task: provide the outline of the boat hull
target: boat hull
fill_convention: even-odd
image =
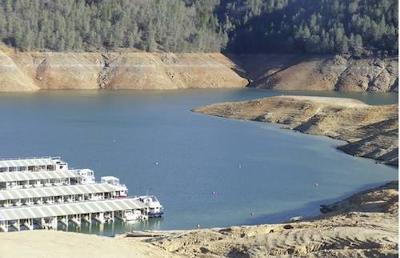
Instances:
[[[148,215],[149,218],[158,218],[163,217],[161,216],[165,213],[162,211],[158,212],[149,212]]]

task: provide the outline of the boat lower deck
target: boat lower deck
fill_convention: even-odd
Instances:
[[[55,186],[36,188],[20,189],[0,190],[0,207],[23,206],[30,206],[40,204],[65,203],[74,201],[99,200],[112,199],[126,196],[127,188],[123,185],[114,185],[106,183],[94,183],[90,184],[71,185],[61,186]]]
[[[147,218],[147,206],[136,198],[125,198],[119,199],[96,201],[90,201],[71,203],[23,207],[13,207],[0,209],[0,231],[8,232],[11,229],[18,231],[24,229],[30,230],[47,228],[52,229],[57,229],[58,222],[67,225],[70,221],[78,226],[84,221],[88,223],[95,221],[101,224],[107,222],[112,221],[116,218],[123,220],[130,219],[135,220]]]

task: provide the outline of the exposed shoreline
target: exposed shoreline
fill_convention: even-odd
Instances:
[[[392,105],[372,106],[356,100],[350,99],[322,97],[296,96],[279,96],[247,101],[220,103],[194,109],[193,111],[205,114],[227,118],[258,121],[279,124],[285,128],[309,134],[327,136],[331,138],[345,141],[348,143],[337,148],[348,154],[372,159],[385,164],[393,166],[398,166],[398,108],[396,104]]]
[[[121,49],[113,52],[45,52],[30,51],[22,52],[0,44],[0,92],[32,92],[40,90],[94,90],[105,89],[118,90],[122,89],[137,90],[167,90],[197,88],[241,88],[250,87],[267,89],[288,90],[336,91],[347,92],[398,92],[398,61],[397,57],[372,57],[355,59],[349,56],[284,54],[235,55],[216,53],[189,53],[141,52]]]
[[[351,92],[398,92],[398,56],[386,57],[373,56],[361,58],[357,58],[346,55],[326,55],[282,54],[256,54],[254,55],[227,55],[241,68],[238,72],[250,80],[250,87],[266,89],[287,90],[321,90]]]
[[[34,92],[40,90],[96,90],[103,89],[118,90],[122,89],[135,90],[164,90],[198,88],[243,88],[248,84],[248,80],[243,78],[233,71],[234,64],[231,60],[220,53],[154,53],[127,51],[102,53],[101,52],[18,52],[5,46],[0,45],[0,92]]]

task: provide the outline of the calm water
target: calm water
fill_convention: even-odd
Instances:
[[[74,168],[94,168],[97,177],[111,175],[119,177],[129,188],[131,196],[149,193],[157,195],[165,208],[166,214],[163,219],[150,221],[146,224],[121,224],[100,226],[82,229],[82,231],[110,235],[132,229],[183,229],[194,228],[198,223],[203,227],[225,226],[241,224],[251,224],[281,221],[293,216],[318,214],[319,205],[348,195],[363,188],[397,178],[397,170],[368,160],[349,156],[335,149],[341,142],[322,137],[305,135],[262,123],[230,120],[191,113],[192,108],[216,102],[239,100],[286,94],[282,92],[243,89],[239,90],[196,90],[157,92],[120,91],[116,92],[43,92],[32,94],[0,94],[0,157],[60,155]],[[397,103],[397,95],[377,94],[344,94],[328,92],[292,92],[289,94],[299,94],[352,97],[374,104]],[[313,187],[316,182],[320,187]]]

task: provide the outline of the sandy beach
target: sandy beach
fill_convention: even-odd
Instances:
[[[175,257],[175,256],[161,249],[143,242],[137,242],[133,243],[129,239],[105,237],[76,233],[56,231],[36,231],[29,231],[9,233],[0,233],[0,258],[17,258],[34,257],[49,258],[94,257],[98,258],[119,257],[123,258],[140,257]]]

